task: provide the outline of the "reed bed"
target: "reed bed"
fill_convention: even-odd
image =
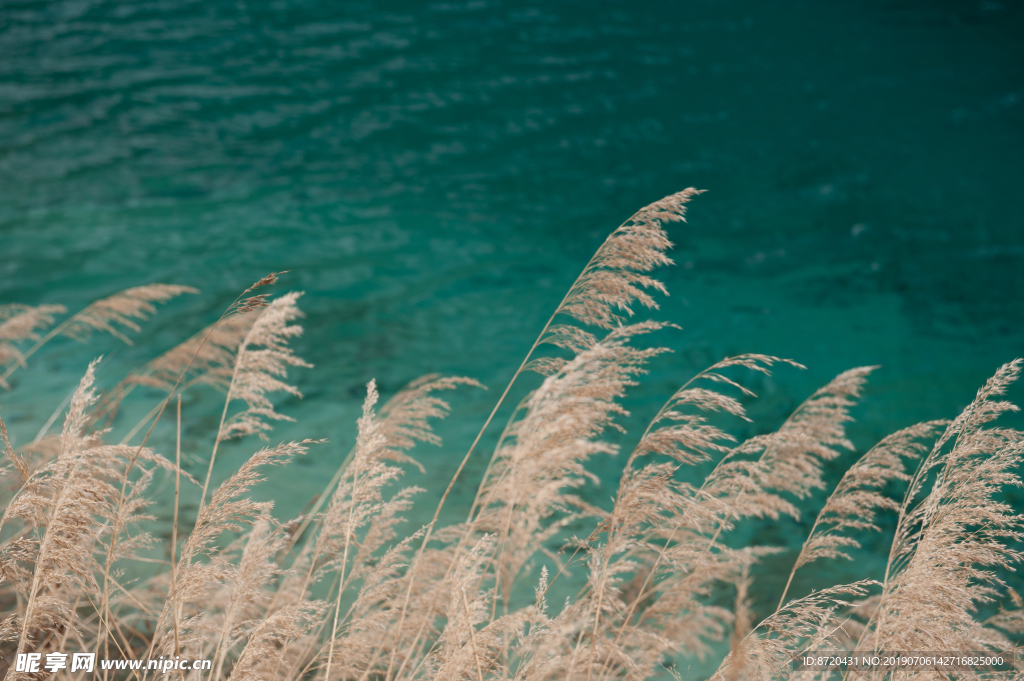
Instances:
[[[450,411],[442,393],[478,384],[470,378],[431,375],[416,380],[382,404],[375,382],[368,383],[356,443],[317,502],[301,517],[283,520],[250,494],[274,466],[285,466],[319,442],[269,442],[275,422],[291,419],[274,405],[281,394],[300,396],[292,371],[309,366],[289,345],[301,332],[300,293],[265,294],[278,275],[266,276],[229,305],[220,319],[100,393],[90,364],[67,405],[60,430],[16,449],[0,421],[5,463],[0,471],[0,650],[8,679],[45,678],[49,671],[17,670],[18,655],[87,652],[107,660],[142,660],[142,669],[59,670],[61,678],[152,679],[169,672],[145,668],[149,660],[206,660],[208,669],[171,669],[181,680],[583,680],[696,678],[685,662],[723,659],[711,679],[1008,678],[982,669],[935,672],[909,669],[803,670],[798,659],[809,651],[973,651],[1011,655],[1024,629],[1022,600],[1002,579],[1021,560],[1022,515],[1004,501],[1006,487],[1021,487],[1022,433],[993,423],[1016,407],[1003,397],[1022,369],[1018,359],[999,368],[958,417],[902,428],[863,454],[828,493],[824,465],[855,449],[845,434],[851,413],[874,366],[847,370],[809,396],[775,432],[737,440],[752,394],[745,374],[767,374],[788,360],[755,353],[726,358],[681,382],[626,453],[608,436],[625,414],[623,398],[665,349],[646,340],[668,322],[633,319],[640,307],[655,311],[665,289],[654,271],[670,264],[667,226],[680,221],[696,190],[688,189],[642,208],[609,235],[560,302],[499,397],[427,524],[413,528],[404,518],[420,489],[400,484],[418,443],[440,443],[431,426]],[[0,389],[52,338],[107,334],[125,342],[157,305],[194,289],[154,283],[101,299],[55,325],[66,310],[59,305],[0,305]],[[736,545],[737,528],[752,519],[797,518],[812,500],[827,494],[773,612],[752,612],[756,565],[780,547]],[[822,585],[808,596],[789,598],[794,575],[824,560],[849,558],[886,514],[896,522],[883,579]],[[204,454],[205,475],[193,477],[181,468],[181,394],[202,386],[223,393],[221,419]],[[465,521],[442,526],[441,512],[471,456],[491,457]],[[625,459],[611,511],[589,504],[580,490],[594,479],[594,463],[611,454]],[[107,441],[120,409],[140,385],[163,392],[161,402],[117,444]],[[477,450],[514,383],[530,371],[543,378],[514,408],[492,453]],[[241,467],[216,488],[210,482],[220,444],[239,438],[264,441]],[[170,479],[175,489],[172,536],[161,540],[150,535],[154,482]],[[160,419],[177,423],[177,450],[160,454],[147,445]],[[569,572],[586,575],[581,588],[563,602],[549,602],[550,589]],[[180,515],[181,489],[201,489],[194,518]]]

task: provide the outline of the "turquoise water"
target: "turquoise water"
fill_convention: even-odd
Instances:
[[[279,516],[295,515],[320,490],[350,446],[365,382],[376,377],[385,398],[413,377],[433,371],[474,376],[492,388],[458,395],[443,449],[418,451],[429,472],[408,479],[431,489],[422,502],[427,514],[490,407],[554,306],[606,233],[643,204],[690,185],[710,190],[693,202],[689,223],[671,228],[678,266],[663,274],[671,292],[658,316],[685,327],[656,339],[673,348],[628,402],[640,423],[691,373],[726,354],[755,351],[796,358],[810,369],[784,372],[761,385],[755,412],[771,427],[811,391],[847,367],[880,363],[851,433],[860,448],[915,420],[954,416],[998,365],[1024,353],[1024,223],[1024,5],[1020,2],[831,1],[827,2],[225,2],[2,1],[0,9],[0,303],[63,303],[73,310],[119,289],[154,281],[195,285],[203,293],[167,305],[128,348],[110,339],[52,342],[0,397],[0,410],[17,442],[30,440],[98,353],[106,355],[99,379],[105,385],[209,323],[240,290],[269,271],[290,270],[282,287],[305,290],[306,334],[295,346],[317,368],[292,374],[306,398],[279,407],[299,421],[278,427],[274,437],[328,437],[332,442],[273,478]],[[185,398],[185,452],[196,471],[204,465],[219,411],[216,395],[196,393]],[[456,489],[448,517],[463,515],[486,457],[479,458]],[[247,442],[225,448],[217,474],[224,477],[255,445]],[[157,399],[140,394],[114,429],[121,433]],[[791,541],[805,530],[791,524],[765,529],[765,538]],[[171,424],[162,424],[154,441],[171,452]],[[612,492],[606,485],[589,493],[602,503]],[[616,478],[615,462],[603,462],[606,480]]]

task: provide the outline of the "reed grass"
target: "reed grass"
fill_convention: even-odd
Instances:
[[[962,413],[951,420],[914,424],[883,439],[850,466],[813,521],[774,612],[755,612],[756,565],[781,547],[739,545],[736,531],[751,519],[796,518],[826,487],[825,465],[854,450],[845,429],[873,366],[849,369],[812,394],[774,432],[737,440],[752,394],[744,377],[796,362],[755,353],[729,357],[682,381],[628,451],[611,510],[589,504],[580,490],[595,479],[594,462],[620,452],[609,436],[626,414],[622,399],[666,349],[644,341],[668,323],[633,319],[639,307],[655,310],[665,289],[653,271],[670,264],[667,225],[683,219],[687,202],[700,192],[689,189],[642,208],[613,232],[584,267],[503,390],[427,524],[411,527],[404,517],[422,489],[400,485],[418,443],[441,444],[431,425],[450,411],[441,391],[482,387],[470,378],[431,375],[414,381],[382,404],[375,382],[368,383],[355,445],[309,513],[283,522],[251,494],[274,466],[286,466],[318,441],[267,443],[215,489],[210,483],[219,445],[230,438],[268,438],[276,421],[291,419],[273,403],[278,393],[300,396],[293,370],[309,367],[289,346],[301,332],[298,292],[274,296],[252,291],[277,282],[277,274],[262,279],[231,303],[218,321],[99,393],[92,363],[69,401],[60,434],[41,433],[31,444],[15,449],[0,421],[4,460],[0,475],[4,509],[0,524],[0,648],[8,679],[45,677],[15,670],[11,662],[18,653],[91,652],[108,659],[205,659],[210,670],[173,670],[181,680],[575,680],[640,679],[915,678],[925,672],[798,670],[794,658],[807,651],[1012,651],[1024,631],[1022,601],[1002,578],[1019,563],[1024,517],[1004,500],[1007,487],[1019,487],[1024,436],[992,422],[1016,407],[1003,398],[1022,370],[1020,359],[1001,366]],[[12,389],[6,379],[58,334],[85,340],[96,331],[124,340],[161,302],[194,289],[153,283],[101,299],[56,325],[63,306],[0,306],[0,389]],[[886,513],[896,521],[884,577],[845,584],[822,584],[808,596],[788,598],[795,574],[822,560],[849,559]],[[528,371],[541,376],[505,424],[465,522],[440,525],[441,509],[513,386]],[[225,394],[201,482],[182,470],[182,392],[212,388]],[[164,395],[120,444],[108,444],[109,428],[139,385]],[[151,537],[154,479],[173,479],[174,505],[170,541]],[[173,461],[146,446],[158,420],[175,398],[177,439]],[[145,669],[62,673],[65,678],[148,679],[163,675]],[[583,586],[562,603],[548,603],[551,588],[571,570]],[[185,520],[179,506],[183,484],[201,488],[196,516]],[[686,671],[687,660],[721,662],[700,675]],[[166,559],[147,571],[132,570],[162,548]],[[952,672],[940,678],[997,678],[982,670]]]

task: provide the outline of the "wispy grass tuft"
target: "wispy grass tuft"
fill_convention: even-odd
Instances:
[[[62,678],[153,679],[163,674],[144,668],[147,660],[208,660],[206,669],[173,669],[180,681],[412,681],[669,679],[905,678],[885,671],[799,671],[795,660],[806,651],[966,651],[1010,654],[1024,634],[1023,602],[1005,581],[1023,557],[1024,517],[1004,492],[1021,484],[1024,434],[993,422],[1016,407],[1004,398],[1023,366],[1019,359],[1002,366],[955,419],[908,425],[856,458],[845,428],[874,366],[847,370],[806,398],[779,428],[743,440],[752,393],[743,375],[801,366],[794,361],[754,353],[725,358],[680,382],[635,438],[622,437],[623,399],[667,348],[649,342],[669,323],[635,317],[668,293],[654,271],[670,264],[668,225],[680,221],[696,190],[687,189],[639,210],[605,240],[543,326],[467,452],[450,453],[432,429],[451,410],[441,392],[482,385],[469,378],[427,375],[383,401],[374,380],[368,383],[353,450],[336,452],[337,473],[302,517],[277,519],[272,502],[254,500],[254,488],[313,446],[328,454],[334,445],[312,440],[263,445],[218,486],[212,479],[218,447],[227,439],[269,438],[275,422],[292,419],[274,403],[281,394],[301,398],[302,370],[310,367],[290,346],[301,331],[300,293],[252,293],[279,280],[269,274],[229,304],[221,318],[98,393],[93,362],[68,401],[62,431],[16,449],[1,420],[0,650],[9,680],[41,677],[9,666],[18,654],[97,653],[101,659],[144,661],[140,670],[62,671]],[[166,300],[194,289],[158,284],[133,288],[93,303],[54,327],[63,306],[0,306],[0,384],[57,334],[82,339],[99,332],[122,339]],[[441,525],[441,510],[512,386],[531,371],[539,375],[505,424],[465,522]],[[766,594],[757,566],[768,555],[785,562],[783,547],[741,541],[749,522],[796,518],[825,495],[780,593]],[[424,469],[412,451],[423,442],[460,462],[432,517],[410,516],[419,487],[400,485],[407,469]],[[855,558],[865,534],[895,525],[885,573],[838,585],[808,575],[817,562]],[[224,394],[222,415],[203,452],[182,452],[182,393],[211,388]],[[174,505],[170,540],[150,536],[155,480],[173,477]],[[588,504],[584,492],[611,457],[622,455],[622,474],[609,506]],[[173,462],[146,446],[157,423],[175,397],[177,437]],[[154,389],[163,397],[137,425],[120,424],[122,403]],[[790,597],[796,572],[816,581],[811,594]],[[854,460],[832,491],[825,470],[846,459]],[[181,468],[182,456],[206,469],[201,484]],[[950,672],[948,678],[1002,678],[978,669]],[[180,500],[191,487],[200,501],[193,513]],[[109,444],[111,426],[128,429],[121,444]],[[757,610],[767,597],[780,600],[772,613]]]

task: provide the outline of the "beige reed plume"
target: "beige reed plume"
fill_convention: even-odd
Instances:
[[[437,507],[409,569],[410,577],[395,634],[387,674],[400,676],[411,657],[415,646],[411,647],[399,664],[397,643],[402,637],[415,575],[446,500],[492,420],[521,373],[530,367],[533,354],[542,343],[555,343],[573,333],[551,327],[558,315],[565,315],[582,323],[608,329],[633,312],[632,305],[637,302],[647,307],[657,308],[656,302],[644,289],[664,290],[663,285],[646,274],[658,266],[672,263],[664,253],[671,246],[663,227],[667,222],[684,221],[686,203],[701,191],[689,188],[643,207],[610,234],[581,272],[544,326],[496,403],[452,477]],[[562,360],[553,359],[536,366],[544,374],[554,373],[560,366]],[[464,545],[461,541],[451,564],[452,569]],[[413,640],[421,638],[419,632]]]
[[[851,448],[845,429],[871,366],[844,372],[801,404],[777,431],[735,442],[753,392],[732,371],[769,372],[778,358],[751,354],[725,359],[694,376],[659,408],[627,460],[609,511],[589,504],[582,490],[618,448],[616,424],[626,412],[622,397],[662,349],[632,344],[633,338],[668,326],[654,321],[629,322],[636,305],[654,306],[660,286],[649,270],[668,262],[662,222],[679,218],[690,190],[646,208],[612,234],[570,289],[512,378],[529,369],[545,377],[512,411],[465,522],[440,525],[442,505],[474,448],[468,451],[430,521],[403,533],[403,515],[422,523],[413,488],[398,485],[417,442],[439,443],[430,425],[450,410],[436,392],[476,382],[432,375],[411,383],[378,410],[376,383],[369,383],[355,446],[322,496],[297,518],[278,524],[264,490],[265,469],[306,452],[309,440],[263,448],[199,504],[192,523],[180,519],[180,468],[144,447],[170,399],[179,397],[177,461],[181,462],[181,389],[204,382],[228,392],[209,467],[224,437],[265,434],[282,416],[271,400],[280,392],[298,394],[286,372],[304,364],[288,345],[298,335],[296,295],[239,297],[217,323],[134,372],[112,392],[114,405],[137,385],[151,385],[167,393],[140,446],[104,445],[91,367],[74,393],[60,437],[16,450],[0,420],[0,612],[0,664],[20,653],[93,652],[106,659],[208,658],[213,669],[172,671],[178,681],[636,681],[696,676],[687,659],[718,662],[728,640],[730,652],[711,679],[836,681],[842,675],[796,670],[795,659],[807,651],[914,650],[1010,652],[1024,632],[1024,602],[1009,586],[1011,572],[1024,557],[1024,517],[1015,506],[1024,456],[1024,433],[992,423],[1016,407],[1004,398],[1023,367],[1019,360],[1003,366],[927,451],[941,423],[923,423],[890,435],[856,461],[825,502],[795,562],[778,608],[759,622],[767,594],[753,563],[783,551],[764,533],[749,541],[741,520],[803,514],[825,488],[825,469]],[[854,556],[858,540],[890,511],[899,515],[884,580],[839,584],[789,600],[796,572],[819,560]],[[0,334],[20,354],[23,343],[50,328],[57,310],[0,307]],[[173,474],[175,506],[168,553],[147,532],[156,473]],[[848,673],[842,681],[900,681],[926,677],[918,669],[902,674]],[[163,674],[98,669],[97,679],[152,681]],[[548,612],[551,589],[577,577],[583,585]],[[992,681],[1008,677],[959,670],[948,678]],[[901,505],[885,496],[900,483],[909,483]],[[544,344],[558,347],[548,356],[532,356]],[[106,323],[123,334],[129,327],[110,317]],[[29,681],[28,674],[8,671],[9,681]],[[74,681],[90,676],[60,672]]]
[[[731,368],[740,367],[769,376],[774,363],[797,364],[770,356],[751,354],[727,358],[698,373],[671,396],[653,418],[625,464],[611,514],[592,533],[590,541],[605,533],[605,543],[591,545],[591,602],[592,636],[586,657],[601,659],[599,680],[623,666],[640,678],[655,669],[661,656],[684,651],[702,658],[709,653],[711,644],[722,639],[730,613],[705,601],[717,583],[736,581],[760,551],[734,551],[716,541],[709,541],[702,535],[716,525],[722,511],[707,504],[699,489],[674,479],[679,468],[711,460],[715,454],[728,454],[734,438],[710,421],[716,412],[749,421],[741,401],[722,392],[718,386],[729,386],[748,399],[757,395],[726,375]],[[589,677],[595,665],[583,659]],[[662,634],[653,636],[649,629],[654,623]]]
[[[801,567],[820,559],[852,558],[847,551],[861,547],[860,541],[846,531],[881,530],[874,522],[878,512],[883,510],[898,511],[900,504],[883,494],[883,489],[891,480],[909,481],[905,460],[916,461],[928,450],[924,440],[933,439],[948,422],[935,421],[922,423],[900,430],[885,438],[873,447],[845,473],[819,513],[790,573],[778,605],[782,608],[794,576]]]
[[[237,578],[234,569],[219,558],[222,552],[217,549],[215,541],[226,532],[242,533],[247,525],[252,525],[268,515],[273,506],[273,502],[257,502],[243,496],[250,490],[265,480],[264,467],[284,465],[294,457],[305,454],[312,440],[279,444],[259,450],[212,493],[209,503],[200,509],[193,529],[183,544],[176,568],[176,592],[167,596],[156,622],[150,650],[151,654],[171,654],[175,645],[174,628],[177,620],[179,647],[190,654],[196,655],[205,648],[202,634],[205,629],[202,615],[208,602],[204,600],[225,580]],[[266,576],[263,567],[253,579],[263,580]],[[197,561],[204,555],[209,559],[205,562]],[[258,553],[266,556],[262,548]]]
[[[405,519],[398,515],[408,510],[419,487],[405,487],[387,499],[384,490],[404,472],[395,463],[414,465],[422,471],[422,466],[405,453],[419,441],[440,445],[440,439],[432,432],[430,420],[446,417],[450,406],[433,393],[466,385],[481,387],[479,383],[469,378],[428,375],[409,383],[374,413],[378,395],[374,381],[369,382],[356,444],[339,469],[337,477],[324,492],[334,489],[326,514],[315,519],[320,532],[307,541],[292,567],[300,567],[293,579],[282,584],[284,589],[305,599],[309,587],[330,578],[337,589],[326,642],[311,661],[342,676],[355,675],[370,664],[368,654],[381,631],[392,625],[395,612],[383,606],[399,594],[403,581],[400,572],[411,544],[421,533],[415,533],[387,547],[398,536],[395,527]],[[343,597],[351,602],[343,614],[340,609]],[[305,521],[297,532],[300,536],[309,523]],[[315,506],[309,516],[318,514]]]
[[[137,447],[134,454],[128,458],[122,478],[120,494],[114,506],[114,519],[110,543],[107,548],[103,569],[103,590],[99,608],[100,620],[99,642],[96,649],[109,650],[110,619],[111,615],[110,609],[111,567],[116,554],[120,530],[121,509],[128,499],[129,490],[128,485],[129,475],[144,451],[145,446],[156,425],[171,399],[190,367],[192,361],[202,353],[207,339],[216,331],[218,324],[237,316],[263,307],[267,296],[263,294],[248,295],[255,289],[276,283],[280,273],[271,273],[258,281],[244,291],[231,303],[218,320],[209,330],[206,337],[196,348],[192,357],[186,364],[157,411],[143,440]],[[179,467],[176,474],[182,474]],[[180,464],[180,451],[177,459]],[[201,503],[205,498],[205,491]]]
[[[999,599],[1007,588],[998,571],[1011,571],[1024,557],[1018,546],[1024,538],[1024,516],[1000,497],[1002,489],[1024,486],[1017,472],[1024,457],[1024,433],[1010,428],[985,427],[1000,416],[1019,408],[1002,398],[1021,373],[1022,360],[1015,360],[1001,367],[978,392],[976,398],[947,428],[914,475],[902,505],[877,611],[868,624],[874,623],[873,650],[1010,650],[1012,641],[974,617],[979,605]],[[933,478],[931,490],[921,498]]]
[[[123,382],[129,385],[146,385],[168,392],[184,371],[184,382],[191,385],[202,383],[226,391],[230,383],[238,349],[259,315],[259,310],[251,310],[229,316],[216,324],[208,327],[148,363],[140,369],[131,373]]]
[[[138,332],[140,328],[136,320],[144,320],[156,311],[154,303],[162,303],[185,293],[198,293],[197,289],[186,286],[162,284],[151,284],[127,289],[108,297],[95,301],[51,330],[24,353],[14,356],[15,360],[0,377],[0,386],[6,385],[5,381],[20,366],[25,366],[25,361],[45,344],[58,335],[85,341],[94,332],[108,333],[131,345],[132,341],[127,337],[122,329]],[[52,324],[52,315],[64,311],[63,306],[42,306],[29,314],[35,315],[18,324],[22,329],[34,323],[36,328]],[[4,346],[0,342],[0,354]],[[5,363],[0,356],[0,364]]]
[[[723,531],[732,529],[733,520],[745,517],[768,517],[776,520],[782,514],[799,517],[796,505],[781,495],[799,500],[805,499],[815,490],[824,488],[822,469],[824,463],[835,459],[842,450],[852,450],[853,446],[845,436],[844,424],[852,420],[849,412],[866,381],[866,376],[877,367],[860,367],[843,372],[813,394],[793,412],[776,432],[751,438],[734,449],[721,461],[703,483],[700,493],[702,500],[718,517],[718,527],[713,540]]]
[[[65,308],[61,305],[42,305],[33,307],[22,305],[0,305],[0,366],[25,366],[25,356],[19,350],[16,343],[26,340],[40,340],[37,331],[54,324],[54,315],[65,313]],[[9,388],[8,384],[0,377],[0,387]],[[5,373],[4,377],[10,374]]]
[[[218,440],[255,434],[266,440],[265,432],[271,430],[270,421],[295,421],[290,417],[276,412],[267,394],[277,392],[285,392],[297,397],[303,396],[297,388],[283,381],[289,366],[313,367],[295,355],[288,342],[302,333],[302,327],[290,323],[303,316],[296,304],[302,293],[292,292],[274,299],[260,313],[238,348],[235,366],[228,389],[226,406],[236,399],[246,402],[246,409],[222,421],[218,436]]]
[[[662,329],[663,324],[645,322],[617,328],[589,349],[579,354],[546,380],[525,402],[522,418],[511,423],[504,443],[496,452],[491,476],[482,491],[479,512],[472,529],[497,536],[495,563],[498,594],[506,605],[517,578],[537,551],[546,551],[545,543],[567,525],[581,518],[605,516],[574,493],[586,481],[596,479],[585,467],[586,460],[601,454],[616,454],[617,448],[600,439],[605,430],[617,428],[613,418],[626,413],[619,403],[627,388],[636,384],[636,377],[644,373],[646,363],[666,350],[662,348],[637,349],[628,345],[634,337]]]
[[[30,472],[9,447],[5,437],[5,450],[26,482],[7,504],[0,526],[17,517],[31,532],[0,549],[0,574],[12,580],[24,599],[17,639],[19,652],[46,645],[52,635],[74,625],[74,602],[85,599],[99,603],[100,591],[95,575],[102,570],[95,559],[98,546],[115,525],[115,511],[121,527],[150,519],[143,511],[149,503],[142,494],[152,475],[152,469],[142,468],[139,476],[129,484],[137,494],[130,495],[125,504],[116,504],[119,488],[128,481],[123,478],[126,460],[134,458],[172,472],[175,466],[147,449],[105,445],[101,440],[102,433],[90,432],[88,410],[97,400],[93,385],[96,362],[92,362],[72,398],[61,437],[61,448],[56,459]],[[131,537],[125,536],[119,551],[110,560],[135,556],[135,552],[149,545],[148,533],[137,531]],[[31,581],[25,566],[31,564]]]
[[[802,676],[793,674],[794,662],[800,653],[808,651],[839,651],[843,636],[844,617],[842,611],[867,594],[870,586],[878,583],[871,580],[864,580],[855,583],[830,587],[791,601],[782,608],[763,620],[738,641],[734,641],[730,651],[710,681],[725,681],[730,678],[745,681],[764,681],[797,678],[834,678],[827,672]],[[749,611],[737,614],[748,619]]]
[[[261,298],[258,305],[251,304],[239,309],[238,313],[245,313],[252,309],[263,307],[238,349],[212,453],[209,462],[200,503],[204,504],[218,448],[221,442],[230,438],[255,434],[266,441],[266,432],[272,429],[270,421],[295,420],[276,411],[267,394],[281,391],[301,398],[302,393],[294,386],[284,381],[289,366],[311,367],[312,365],[299,358],[288,345],[288,341],[302,333],[302,326],[290,323],[302,316],[296,304],[302,293],[292,292],[274,299],[268,304]],[[229,406],[237,399],[246,402],[246,408],[228,418]]]
[[[138,386],[150,386],[166,393],[177,391],[179,395],[192,386],[205,384],[223,392],[228,390],[236,362],[237,352],[259,314],[259,308],[228,315],[134,371],[104,395],[95,410],[95,419],[111,423],[122,401]],[[163,405],[161,400],[122,438],[121,443],[127,443],[150,422]]]

